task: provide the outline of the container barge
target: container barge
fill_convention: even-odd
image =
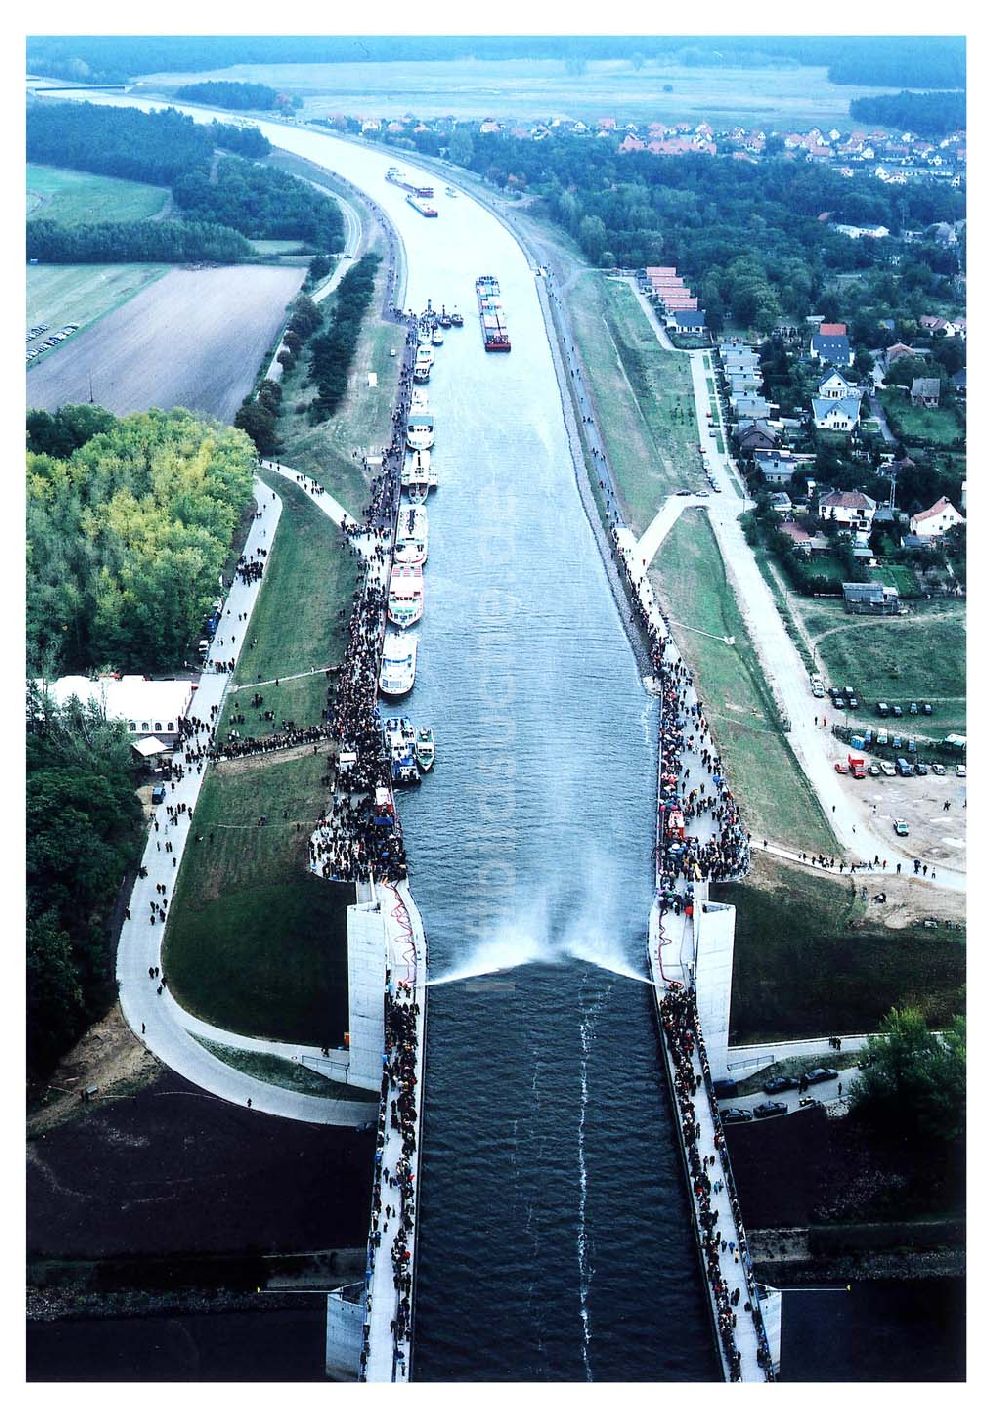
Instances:
[[[402,189],[415,197],[432,200],[435,194],[433,187],[415,185],[406,180],[401,171],[397,167],[393,166],[386,171],[386,180]]]
[[[480,323],[485,351],[511,351],[511,345],[502,304],[499,299],[499,284],[494,276],[482,276],[477,279],[476,286]]]

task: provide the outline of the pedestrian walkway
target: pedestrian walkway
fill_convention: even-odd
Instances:
[[[690,504],[689,498],[672,494],[666,500],[636,544],[636,553],[644,568],[648,567],[669,532],[680,515]]]
[[[197,1023],[173,1000],[163,970],[162,945],[181,861],[188,842],[204,775],[204,761],[187,761],[182,779],[168,783],[165,802],[153,808],[149,834],[137,877],[119,939],[116,964],[120,1006],[131,1029],[163,1064],[222,1099],[270,1114],[328,1124],[351,1125],[370,1121],[375,1115],[375,1103],[333,1100],[295,1092],[254,1078],[222,1062],[200,1043],[193,1029],[209,1039],[212,1029]],[[208,664],[239,658],[253,610],[267,576],[266,560],[263,578],[246,583],[236,576],[221,611],[217,630],[208,652]],[[199,679],[187,715],[206,725],[179,746],[175,758],[180,765],[185,748],[208,748],[214,735],[216,716],[231,678],[229,672],[205,670]],[[271,549],[281,513],[281,499],[258,478],[254,487],[257,510],[243,553],[250,560]],[[252,1039],[221,1031],[225,1044],[241,1050],[262,1050]]]
[[[316,484],[310,476],[272,460],[262,460],[261,465],[265,468],[281,475],[309,493],[313,503],[346,533],[352,534],[362,529],[359,523],[346,509],[325,490],[317,492],[310,489]]]
[[[376,885],[376,894],[386,925],[387,956],[386,999],[417,1005],[413,1067],[416,1082],[410,1094],[416,1106],[413,1148],[405,1152],[403,1127],[393,1119],[405,1103],[394,1047],[387,1059],[379,1117],[380,1148],[376,1151],[371,1231],[366,1267],[367,1349],[362,1358],[362,1380],[378,1383],[402,1382],[411,1379],[413,1276],[416,1259],[422,1112],[427,963],[426,946],[420,915],[404,881],[396,885]]]

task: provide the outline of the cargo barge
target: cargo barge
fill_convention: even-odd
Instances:
[[[400,170],[393,165],[386,171],[386,180],[402,189],[412,196],[432,200],[435,194],[434,188],[429,186],[417,186],[407,181]]]
[[[499,283],[493,276],[480,276],[476,282],[476,290],[483,341],[486,351],[511,351],[511,346],[504,313],[499,297]]]

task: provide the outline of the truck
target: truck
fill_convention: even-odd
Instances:
[[[848,769],[850,774],[853,778],[858,780],[865,779],[867,774],[865,762],[863,757],[848,755]]]

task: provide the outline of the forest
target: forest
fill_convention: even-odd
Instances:
[[[916,132],[925,137],[942,136],[966,129],[966,94],[963,90],[956,92],[917,92],[903,91],[897,94],[877,95],[851,100],[850,116],[857,122]]]
[[[158,185],[169,185],[187,172],[210,164],[216,147],[250,158],[265,157],[272,147],[258,129],[218,124],[195,124],[193,119],[172,109],[145,113],[138,109],[71,102],[62,103],[45,101],[28,103],[26,124],[26,149],[27,161],[88,171]]]
[[[267,85],[242,82],[205,82],[181,86],[173,94],[178,101],[191,101],[238,111],[251,110],[270,110],[277,107],[278,91]]]
[[[947,278],[959,269],[957,254],[946,251],[944,265],[909,283],[907,272],[927,259],[924,246],[903,249],[898,267],[885,267],[891,241],[852,240],[832,229],[832,222],[883,224],[894,231],[964,218],[964,193],[942,185],[888,186],[858,174],[849,179],[822,165],[779,160],[751,163],[698,155],[670,159],[644,152],[620,153],[604,141],[559,134],[543,142],[525,142],[459,129],[448,155],[499,185],[541,197],[547,214],[572,236],[590,261],[606,267],[670,263],[692,282],[712,329],[720,329],[726,311],[740,324],[770,328],[781,314],[802,318],[814,305],[833,275],[855,273],[868,279],[888,273],[901,288],[927,289],[939,275]]]
[[[253,248],[238,237],[299,240],[322,251],[339,251],[343,242],[343,222],[338,203],[285,172],[243,159],[265,156],[272,148],[257,128],[243,129],[217,123],[199,124],[173,110],[151,113],[86,104],[34,103],[28,110],[28,160],[171,186],[173,200],[187,222],[155,221],[64,229],[49,222],[28,223],[28,258],[69,263],[92,261],[238,261],[256,258]],[[237,155],[216,159],[215,147],[222,146]]]
[[[109,664],[122,671],[148,673],[175,669],[184,660],[211,607],[237,528],[251,499],[256,453],[243,432],[202,421],[183,409],[139,413],[120,419],[86,405],[61,409],[57,414],[30,413],[28,426],[26,631],[29,673],[51,677]]]
[[[123,876],[140,858],[144,824],[134,778],[127,724],[105,721],[96,707],[70,703],[58,710],[34,685],[29,685],[26,718],[26,889],[27,895],[26,950],[27,1056],[30,1077],[42,1079],[91,1023],[114,999],[114,945],[109,921]]]
[[[304,182],[286,172],[245,162],[235,158],[223,158],[218,164],[213,178],[203,169],[192,171],[175,180],[172,190],[176,204],[197,220],[217,222],[256,239],[299,239],[320,250],[330,252],[339,251],[343,243],[343,221],[338,203],[311,188]]]
[[[48,263],[71,264],[137,262],[182,263],[204,261],[227,263],[257,260],[256,251],[247,239],[237,231],[206,221],[150,221],[112,222],[63,226],[48,219],[27,222],[26,246],[28,258]]]

